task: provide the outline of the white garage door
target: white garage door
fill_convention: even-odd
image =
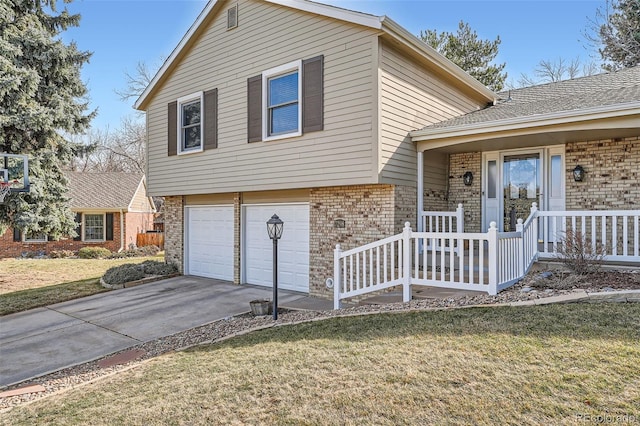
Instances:
[[[192,275],[233,281],[234,227],[234,213],[233,206],[212,206],[202,207],[186,207],[186,249],[185,258],[186,274]]]
[[[284,229],[282,238],[278,243],[278,288],[309,293],[309,204],[273,204],[271,205],[252,205],[244,207],[244,238],[245,246],[244,255],[245,281],[250,284],[272,287],[273,242],[268,238],[266,223],[275,212],[284,222]]]

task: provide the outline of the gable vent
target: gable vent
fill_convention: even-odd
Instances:
[[[232,29],[237,27],[238,23],[238,6],[236,5],[227,10],[227,29]]]

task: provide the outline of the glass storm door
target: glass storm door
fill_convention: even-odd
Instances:
[[[503,231],[515,231],[518,217],[524,220],[529,216],[532,203],[536,202],[539,207],[542,207],[541,202],[542,191],[541,166],[541,157],[540,153],[528,153],[524,154],[503,156],[502,178],[503,202],[502,217]]]

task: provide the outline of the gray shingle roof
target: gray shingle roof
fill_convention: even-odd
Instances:
[[[112,210],[127,209],[142,179],[143,174],[113,172],[107,173],[65,172],[68,182],[69,190],[68,195],[70,199],[70,205],[72,209],[99,209]]]
[[[500,120],[535,116],[544,114],[577,111],[602,106],[606,106],[636,101],[640,101],[640,65],[615,72],[602,74],[523,88],[500,93],[500,98],[495,105],[458,117],[428,126],[423,129],[435,129],[452,130],[456,127],[480,123],[489,123]]]

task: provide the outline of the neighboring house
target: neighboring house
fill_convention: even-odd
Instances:
[[[165,257],[187,274],[271,287],[272,246],[266,232],[266,222],[275,212],[285,221],[283,238],[280,242],[279,287],[329,297],[324,281],[334,275],[334,249],[337,242],[350,249],[400,232],[406,220],[415,226],[421,208],[447,210],[459,200],[468,203],[469,227],[480,229],[480,209],[485,195],[480,193],[483,151],[495,152],[484,159],[490,168],[501,167],[517,159],[498,150],[555,145],[538,153],[553,165],[541,173],[562,173],[568,162],[562,147],[571,131],[581,141],[591,141],[589,124],[580,131],[581,120],[553,132],[553,125],[564,116],[546,118],[544,106],[554,102],[542,100],[542,123],[531,135],[507,134],[497,125],[493,143],[465,139],[453,129],[451,144],[440,145],[439,140],[428,140],[430,132],[446,132],[438,123],[454,125],[459,117],[501,117],[502,103],[497,95],[387,17],[379,17],[302,0],[243,0],[235,1],[210,1],[134,106],[147,113],[149,195],[165,197]],[[632,156],[638,157],[637,130],[596,132],[597,138],[621,138]],[[462,186],[462,176],[467,170],[476,174],[471,187]],[[638,123],[637,97],[634,115],[627,110],[627,119]],[[524,92],[513,91],[513,105]],[[614,127],[614,120],[601,127],[608,130]],[[559,168],[554,154],[563,156]],[[494,216],[500,217],[498,202]],[[539,136],[549,129],[549,137]]]
[[[9,229],[0,238],[0,257],[16,257],[26,253],[48,253],[55,250],[77,250],[83,247],[105,247],[114,252],[127,249],[131,244],[135,245],[137,234],[153,229],[153,224],[155,209],[152,199],[146,196],[146,184],[143,174],[119,173],[95,173],[65,172],[68,180],[70,207],[76,216],[76,222],[80,224],[76,230],[78,236],[74,238],[65,238],[57,241],[51,240],[45,234],[24,234],[16,230]]]

